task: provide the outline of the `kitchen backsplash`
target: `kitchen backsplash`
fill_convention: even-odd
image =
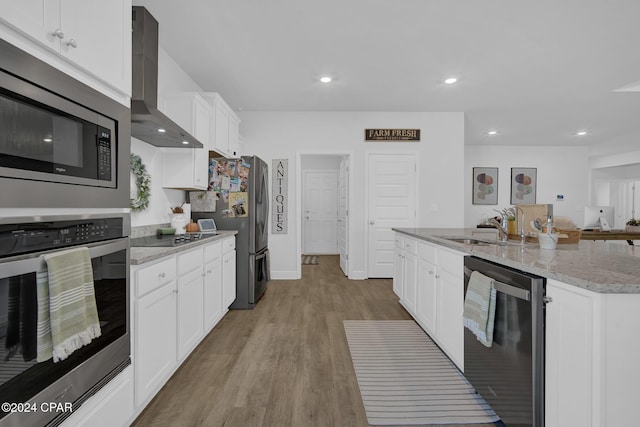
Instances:
[[[170,223],[164,223],[162,224],[156,224],[137,226],[133,226],[131,229],[131,233],[130,237],[135,238],[156,235],[157,229],[162,228],[166,228],[170,227]]]

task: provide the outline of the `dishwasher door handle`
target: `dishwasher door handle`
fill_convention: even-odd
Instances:
[[[531,299],[531,292],[525,289],[516,287],[499,281],[487,276],[493,280],[494,289],[499,292],[512,296],[516,298],[528,301],[532,300]],[[464,274],[470,278],[472,270],[465,266],[464,269]]]
[[[494,289],[499,292],[509,295],[522,300],[530,301],[531,299],[530,295],[530,291],[520,288],[516,287],[494,280]]]

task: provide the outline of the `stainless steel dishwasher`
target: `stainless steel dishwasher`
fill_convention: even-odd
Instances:
[[[494,287],[496,291],[495,317],[493,343],[491,347],[484,346],[468,328],[464,329],[464,375],[508,427],[532,426],[537,427],[544,427],[544,365],[546,279],[474,257],[465,257],[464,268],[466,294],[471,272],[476,271],[494,279]]]

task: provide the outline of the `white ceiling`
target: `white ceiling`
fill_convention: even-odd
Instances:
[[[628,0],[196,0],[185,2],[164,0],[133,2],[147,7],[160,24],[160,44],[205,91],[218,91],[235,110],[303,111],[465,111],[465,144],[546,145],[596,145],[599,152],[640,145],[640,0]],[[444,85],[443,79],[450,76],[459,77],[456,85]],[[331,75],[335,80],[329,85],[317,81],[323,75]],[[577,130],[588,130],[588,136],[576,137]],[[485,134],[491,128],[500,131],[495,137]]]

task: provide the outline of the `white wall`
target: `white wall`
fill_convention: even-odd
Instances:
[[[465,146],[465,227],[473,227],[479,223],[483,215],[495,216],[493,209],[501,209],[510,206],[511,167],[528,167],[537,168],[537,192],[536,203],[552,203],[554,207],[554,215],[570,217],[580,228],[584,219],[584,206],[588,204],[589,182],[588,151],[587,147],[549,147],[483,146]],[[473,167],[499,167],[498,188],[498,205],[472,205],[472,171]],[[557,194],[565,195],[563,201],[556,201]]]
[[[365,157],[367,152],[393,153],[404,152],[416,152],[418,159],[419,200],[418,205],[418,227],[459,227],[463,225],[464,193],[464,113],[313,112],[245,112],[241,113],[244,150],[247,154],[254,154],[264,159],[271,169],[271,159],[285,158],[289,160],[289,235],[269,235],[272,278],[298,278],[299,262],[297,255],[298,240],[296,210],[296,154],[327,154],[348,152],[353,155],[353,179],[350,185],[352,199],[350,225],[351,235],[349,255],[353,277],[365,277],[366,266],[365,185]],[[421,128],[422,141],[418,143],[364,143],[364,132],[365,128]]]
[[[339,170],[340,163],[342,156],[316,155],[307,155],[302,157],[301,162],[301,171],[310,170]]]
[[[137,226],[170,223],[170,207],[179,205],[186,200],[186,192],[180,190],[166,189],[162,188],[163,158],[163,153],[161,149],[132,137],[131,152],[140,156],[151,177],[151,194],[149,207],[145,210],[140,212],[132,212],[131,219],[132,226]],[[163,102],[162,95],[171,93],[203,91],[161,47],[159,53],[158,96],[158,108],[162,111]],[[132,192],[136,191],[132,187]]]

